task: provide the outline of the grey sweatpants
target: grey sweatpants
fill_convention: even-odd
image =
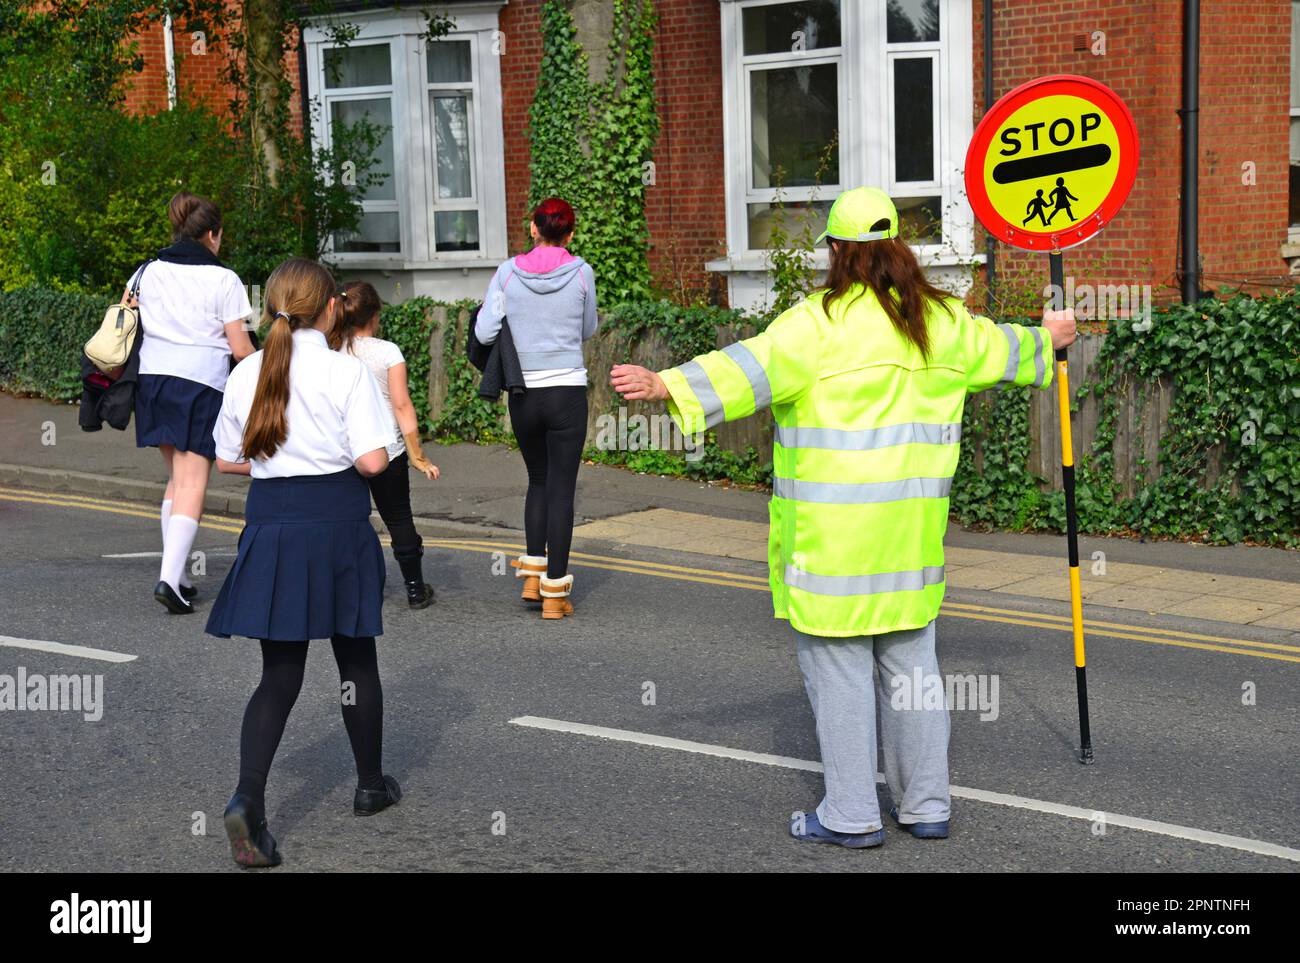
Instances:
[[[877,760],[876,714],[879,695],[884,773],[903,823],[939,822],[950,818],[950,802],[947,758],[950,724],[947,707],[923,709],[921,699],[892,698],[904,684],[911,686],[917,668],[923,678],[939,675],[933,621],[921,629],[849,638],[823,638],[796,632],[798,660],[815,717],[825,776],[825,797],[816,810],[820,824],[837,832],[858,833],[876,831],[882,824],[876,788]],[[879,677],[873,683],[873,666],[878,669]]]

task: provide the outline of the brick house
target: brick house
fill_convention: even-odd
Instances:
[[[782,198],[818,219],[840,189],[865,184],[884,186],[896,198],[910,237],[934,279],[960,289],[985,257],[985,239],[963,197],[964,152],[984,105],[984,4],[979,0],[657,0],[656,76],[661,129],[647,202],[652,268],[662,287],[689,288],[741,307],[761,305],[768,294],[763,259],[779,167],[787,172]],[[419,41],[425,22],[419,5],[387,1],[337,5],[360,33],[346,49],[333,49],[325,30],[306,29],[290,67],[301,79],[317,139],[329,136],[325,118],[367,116],[392,128],[379,153],[389,181],[365,198],[363,223],[356,236],[336,238],[331,256],[349,275],[371,279],[390,300],[423,293],[445,298],[480,296],[496,263],[523,246],[528,186],[528,112],[539,69],[541,0],[445,0],[432,6],[455,19],[454,33],[432,45]],[[1199,220],[1203,287],[1261,291],[1287,285],[1290,265],[1300,266],[1300,0],[1206,0],[1201,4]],[[1075,257],[1096,283],[1151,284],[1160,299],[1177,296],[1182,0],[993,0],[993,88],[997,97],[1025,81],[1049,73],[1085,73],[1111,86],[1129,103],[1143,143],[1137,183],[1123,214]],[[137,109],[165,109],[168,83],[162,27],[139,43],[146,62],[128,101]],[[224,102],[214,58],[188,55],[189,35],[174,27],[175,75],[182,91]],[[571,0],[576,26],[596,70],[602,70],[610,0]],[[815,184],[811,162],[833,138],[837,145],[822,185]],[[999,275],[1033,264],[1003,248],[996,255]]]

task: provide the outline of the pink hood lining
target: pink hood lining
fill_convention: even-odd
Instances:
[[[576,258],[564,248],[556,246],[538,246],[526,253],[516,256],[515,261],[517,268],[531,274],[546,274]]]

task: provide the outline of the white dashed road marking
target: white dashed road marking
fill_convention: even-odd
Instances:
[[[532,728],[609,739],[617,741],[805,771],[823,772],[821,762],[756,752],[633,731],[531,716],[522,716],[510,720],[511,724]],[[1300,850],[1271,843],[1132,816],[1101,811],[1108,827],[1123,827],[1300,863]],[[953,797],[1093,822],[1099,810],[1084,808],[1007,794],[952,785],[950,790]],[[878,781],[883,782],[883,776],[877,774]]]

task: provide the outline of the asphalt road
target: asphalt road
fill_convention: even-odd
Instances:
[[[305,684],[271,774],[267,810],[286,862],[280,870],[812,870],[1295,871],[1297,862],[1203,841],[1206,831],[1300,848],[1300,784],[1296,770],[1300,662],[1103,636],[1088,639],[1096,765],[1081,767],[1071,756],[1077,733],[1069,635],[1026,616],[940,617],[938,634],[943,672],[996,675],[1000,687],[996,720],[969,709],[954,712],[951,758],[953,786],[1006,794],[1019,802],[955,798],[951,839],[919,842],[890,827],[884,848],[861,852],[797,843],[786,835],[789,814],[816,805],[822,782],[817,772],[511,723],[525,715],[811,761],[819,755],[788,629],[772,619],[768,595],[743,585],[764,574],[757,566],[679,553],[637,552],[639,561],[722,572],[675,579],[591,559],[576,569],[575,618],[547,624],[519,602],[514,578],[494,574],[492,548],[468,545],[428,549],[425,570],[438,584],[439,604],[418,614],[406,610],[392,561],[381,651],[386,703],[385,760],[406,794],[400,806],[367,820],[350,815],[355,775],[337,704],[337,677],[327,645],[314,644]],[[239,720],[259,672],[256,643],[204,636],[203,616],[169,617],[151,598],[157,558],[104,556],[158,551],[156,518],[64,505],[0,500],[0,635],[128,652],[134,661],[115,663],[0,645],[0,672],[102,674],[105,708],[98,722],[74,712],[0,711],[0,747],[7,769],[0,787],[0,870],[234,871],[219,817],[237,778]],[[204,528],[195,547],[207,552],[207,577],[199,580],[203,613],[232,561],[235,533]],[[1190,829],[1193,840],[1114,824],[1121,815]],[[1093,821],[1040,810],[1053,803],[1107,815],[1104,834]],[[1016,600],[968,591],[953,602],[1006,608]],[[626,559],[614,546],[580,546],[590,554]],[[1254,684],[1256,705],[1242,705],[1246,683]]]

